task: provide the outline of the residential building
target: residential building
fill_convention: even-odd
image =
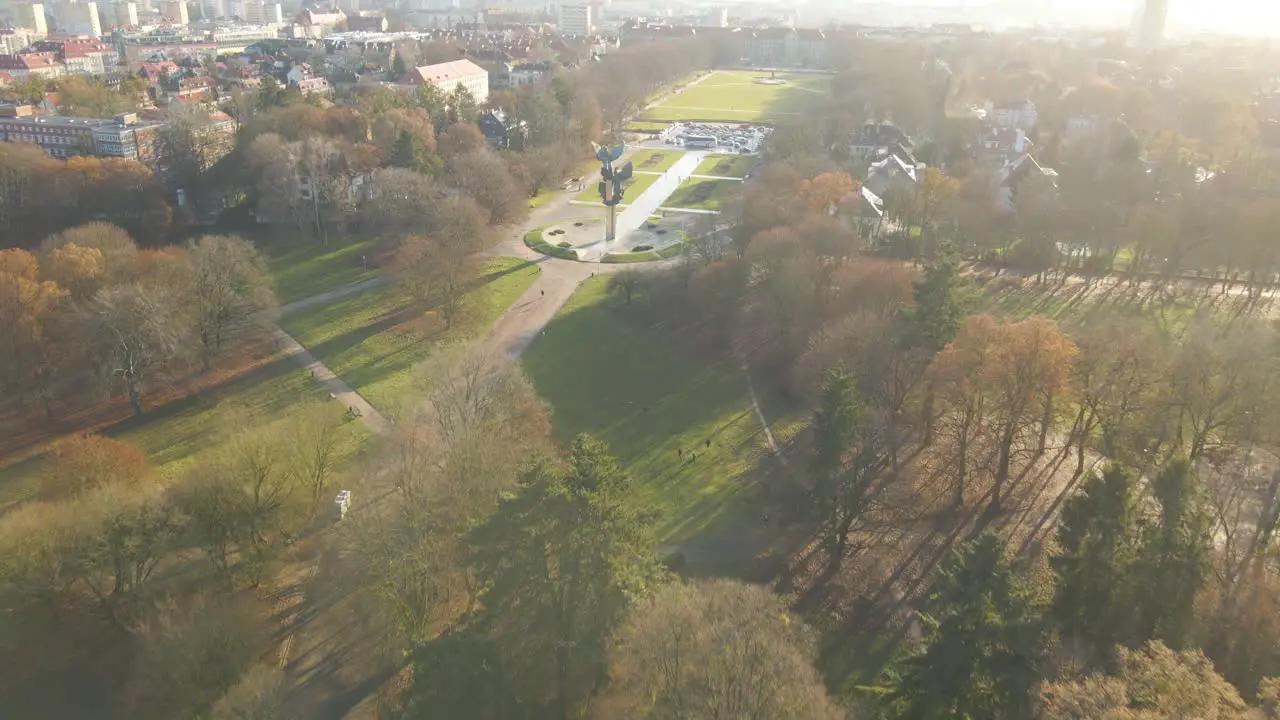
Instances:
[[[285,76],[288,86],[297,88],[304,95],[329,93],[333,89],[325,77],[315,75],[310,64],[300,63],[294,65]]]
[[[90,3],[65,3],[58,6],[56,11],[59,27],[62,32],[69,35],[84,36],[95,38],[102,37],[102,28],[97,5]]]
[[[877,123],[869,121],[856,131],[848,146],[849,154],[856,159],[863,160],[876,157],[900,146],[909,151],[913,146],[907,135],[894,124],[886,122]]]
[[[325,12],[314,10],[305,10],[297,16],[296,23],[298,27],[295,31],[295,37],[300,32],[301,37],[316,39],[322,38],[346,22],[346,15],[340,10]]]
[[[1095,133],[1104,128],[1107,122],[1100,115],[1086,114],[1078,114],[1067,117],[1065,139],[1073,139]]]
[[[24,50],[34,42],[38,37],[32,30],[25,28],[0,29],[0,54],[17,54]]]
[[[388,22],[385,16],[379,13],[362,13],[358,14],[348,14],[347,19],[347,32],[385,32],[388,27]]]
[[[1029,153],[1025,153],[1017,158],[1005,164],[996,175],[993,198],[996,210],[1003,213],[1015,213],[1019,198],[1025,194],[1035,193],[1051,194],[1056,192],[1058,174],[1055,170],[1041,166]]]
[[[595,7],[588,0],[561,0],[558,7],[557,22],[557,28],[560,35],[587,37],[593,34],[596,20],[594,13]]]
[[[1003,128],[1015,128],[1025,130],[1030,130],[1034,128],[1038,120],[1038,113],[1034,103],[1028,100],[1019,100],[996,103],[986,103],[986,118],[997,126]]]
[[[980,131],[977,143],[974,149],[977,160],[992,163],[995,167],[1000,167],[1026,153],[1031,152],[1033,144],[1021,128],[1003,128],[992,125],[984,125]]]
[[[885,204],[883,199],[874,193],[864,185],[860,187],[853,197],[840,208],[841,214],[860,236],[869,240],[874,240],[882,234],[885,224]]]
[[[926,166],[913,160],[906,160],[895,153],[890,153],[881,160],[871,163],[867,171],[863,186],[880,198],[892,192],[913,193],[923,177]]]
[[[24,81],[33,77],[48,78],[60,77],[65,74],[65,67],[53,53],[41,53],[37,52],[8,55],[0,55],[0,72],[5,72],[15,80]]]
[[[246,22],[260,24],[280,25],[284,23],[284,17],[282,7],[279,3],[262,0],[245,0],[242,9],[242,17]]]
[[[77,118],[34,114],[34,108],[28,105],[0,106],[0,141],[35,143],[46,150],[51,156],[62,158],[90,154],[102,157],[113,157],[139,161],[163,173],[164,161],[160,140],[164,122],[142,119],[132,113],[119,115],[111,119]],[[193,133],[201,159],[202,169],[206,169],[231,152],[235,141],[235,121],[223,112],[216,111],[210,114],[208,122],[196,124]]]
[[[8,142],[27,142],[36,144],[54,157],[63,158],[90,153],[93,147],[93,125],[86,119],[55,116],[39,116],[34,114],[34,108],[28,105],[0,106],[0,140]]]
[[[172,24],[184,27],[190,24],[190,21],[185,0],[162,0],[159,6],[160,17],[165,21]]]
[[[48,41],[37,43],[35,49],[54,52],[64,64],[66,73],[76,75],[105,75],[119,63],[119,54],[115,48],[103,42],[66,40],[67,41]]]
[[[452,92],[458,85],[462,85],[471,93],[477,104],[484,104],[489,98],[489,74],[486,70],[470,60],[463,59],[455,61],[414,68],[410,75],[412,82],[416,85],[434,85],[446,92]]]
[[[745,40],[745,50],[748,61],[751,65],[763,67],[800,67],[809,68],[824,67],[826,63],[826,37],[821,30],[809,28],[768,28],[764,29],[743,31],[749,33]]]
[[[65,158],[85,154],[92,154],[105,157],[118,157],[147,162],[155,159],[157,131],[161,124],[156,122],[140,121],[135,114],[120,115],[112,119],[93,119],[36,115],[32,106],[0,106],[0,140],[11,142],[31,142],[46,150],[53,157]]]
[[[24,28],[32,31],[36,36],[43,37],[48,35],[48,27],[44,4],[38,3],[18,3],[12,6],[15,18],[15,27]]]
[[[1152,49],[1160,45],[1163,40],[1169,7],[1169,0],[1144,0],[1138,4],[1135,12],[1133,25],[1129,39],[1129,45],[1143,49]]]
[[[93,121],[97,123],[92,129],[93,153],[100,157],[115,157],[139,161],[150,166],[155,164],[159,151],[159,131],[163,124],[156,122],[139,120],[136,114],[119,115],[111,121]]]
[[[500,108],[483,113],[479,117],[477,123],[481,131],[491,146],[497,149],[522,149],[527,130],[527,123],[509,117]]]
[[[136,3],[132,2],[114,2],[111,6],[114,16],[114,26],[122,28],[131,28],[139,26],[138,13],[138,8]]]

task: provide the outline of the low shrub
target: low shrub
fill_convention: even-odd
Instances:
[[[562,241],[558,243],[557,242],[557,247],[564,248],[568,248],[572,246],[566,241]]]
[[[646,245],[639,245],[632,248],[631,252],[641,252],[650,251],[653,249],[652,246]]]

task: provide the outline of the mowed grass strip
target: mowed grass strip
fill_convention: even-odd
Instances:
[[[280,303],[284,304],[307,298],[345,285],[369,279],[377,275],[374,240],[334,239],[328,245],[315,241],[298,241],[279,244],[267,244],[260,246],[268,259],[268,267],[277,284],[277,295]]]
[[[435,311],[422,309],[395,285],[373,288],[326,305],[286,316],[281,327],[380,411],[397,417],[416,402],[412,389],[416,366],[441,345],[482,334],[536,279],[541,269],[520,258],[505,257],[489,259],[464,302],[462,316],[448,329]]]
[[[685,154],[681,151],[675,150],[658,150],[652,149],[638,152],[629,160],[633,163],[635,171],[654,172],[662,172],[671,168]]]
[[[704,159],[694,171],[693,175],[703,175],[738,178],[744,178],[756,164],[756,158],[752,156],[720,154],[713,154]]]
[[[744,511],[745,477],[764,456],[763,432],[753,412],[745,379],[734,365],[689,358],[657,330],[646,326],[615,297],[607,293],[607,278],[599,277],[585,282],[523,355],[523,368],[541,395],[552,405],[555,439],[566,444],[579,433],[588,432],[606,441],[628,470],[642,497],[661,512],[656,529],[661,543],[680,543],[718,521],[733,521]]]
[[[630,204],[639,198],[641,194],[656,182],[660,175],[633,175],[633,179],[624,189],[624,193],[621,204]],[[602,202],[598,189],[599,178],[598,173],[586,186],[586,188],[574,199],[581,202],[591,202],[598,203]]]
[[[646,121],[671,121],[694,120],[737,122],[751,122],[772,119],[776,120],[799,116],[829,92],[830,76],[820,75],[779,73],[776,78],[786,81],[779,85],[762,84],[754,81],[770,77],[769,73],[750,73],[727,71],[717,71],[701,82],[672,95],[642,113],[640,119]]]
[[[691,178],[678,187],[674,193],[663,203],[663,207],[712,210],[720,210],[725,201],[741,189],[741,183],[733,180],[714,180]]]

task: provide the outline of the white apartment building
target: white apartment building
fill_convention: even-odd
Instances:
[[[45,9],[43,3],[18,3],[13,6],[16,27],[32,30],[36,36],[43,37],[48,35],[48,27]]]
[[[56,13],[58,17],[60,30],[64,33],[77,36],[102,37],[102,28],[97,5],[89,3],[68,3],[57,6]]]
[[[484,68],[469,60],[464,59],[455,61],[420,67],[416,67],[410,74],[414,83],[422,85],[435,85],[445,92],[451,92],[459,85],[465,86],[479,105],[485,103],[489,96],[489,73]]]
[[[160,15],[165,21],[182,26],[190,25],[190,21],[185,1],[183,0],[163,0],[160,4]]]
[[[246,22],[260,24],[271,24],[276,25],[285,23],[281,4],[262,0],[244,0],[241,10],[241,16]]]
[[[561,0],[558,7],[557,28],[560,34],[572,36],[588,36],[594,33],[594,7],[586,0]]]

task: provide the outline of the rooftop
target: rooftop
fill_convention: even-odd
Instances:
[[[483,73],[488,74],[486,70],[470,60],[464,59],[455,61],[426,66],[416,67],[412,73],[414,77],[424,83],[441,84],[446,84]]]

